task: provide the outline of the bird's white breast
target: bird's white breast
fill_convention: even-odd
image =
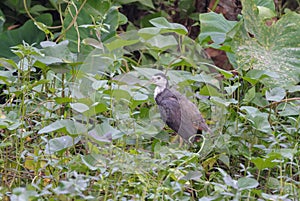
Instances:
[[[159,94],[164,91],[165,87],[157,86],[154,91],[154,98],[156,98],[158,94]]]

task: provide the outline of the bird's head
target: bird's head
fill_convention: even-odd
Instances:
[[[168,86],[168,80],[166,76],[167,75],[165,75],[162,73],[158,73],[153,76],[152,77],[151,82],[161,88],[167,88]]]

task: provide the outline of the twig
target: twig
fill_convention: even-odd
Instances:
[[[280,101],[274,102],[271,103],[271,104],[261,107],[263,110],[263,108],[272,107],[274,105],[281,104],[279,103],[287,102],[291,101],[300,100],[300,97],[295,97],[293,98],[288,98]]]

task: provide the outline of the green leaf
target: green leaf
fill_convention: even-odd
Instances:
[[[68,97],[55,97],[54,99],[56,103],[61,104],[65,103],[69,103],[73,101],[73,99]]]
[[[235,37],[232,44],[233,45],[233,49],[236,53],[236,60],[239,66],[246,70],[251,68],[275,73],[279,76],[279,79],[275,79],[267,78],[262,81],[266,85],[277,86],[281,86],[281,87],[293,85],[300,81],[299,75],[300,73],[299,65],[300,67],[300,46],[299,48],[300,40],[300,29],[296,28],[300,26],[300,15],[294,12],[289,12],[284,15],[276,22],[272,26],[267,26],[263,18],[258,15],[258,9],[252,0],[242,0],[243,8],[242,12],[244,20],[244,27],[248,33],[251,33],[253,37],[251,37],[245,32],[239,32]]]
[[[266,183],[268,187],[268,188],[276,190],[275,189],[281,188],[280,187],[280,181],[276,178],[272,177],[268,177],[267,179],[267,183]]]
[[[146,41],[146,42],[153,47],[155,47],[161,50],[165,50],[173,46],[174,48],[176,45],[176,48],[178,44],[174,36],[170,35],[166,36],[161,35],[157,35]]]
[[[146,27],[148,28],[143,28],[138,31],[138,35],[144,39],[147,40],[154,36],[159,34],[161,30],[160,28],[154,27]]]
[[[8,86],[13,83],[16,78],[13,76],[13,71],[0,71],[0,84],[7,84]]]
[[[71,147],[79,142],[80,138],[79,137],[75,138],[73,138],[69,136],[61,136],[63,137],[59,137],[49,140],[49,141],[46,145],[46,150],[45,150],[47,154],[54,154],[56,152],[61,151],[70,147]]]
[[[127,4],[135,2],[139,2],[139,3],[148,7],[152,9],[153,9],[155,8],[152,2],[152,0],[117,0],[117,2],[119,2],[121,4]]]
[[[107,110],[107,108],[106,104],[97,102],[96,102],[88,108],[90,109],[82,114],[84,114],[84,115],[89,117],[94,115],[98,114]]]
[[[239,109],[241,110],[245,110],[246,111],[248,120],[251,122],[252,127],[256,129],[257,130],[267,133],[271,133],[272,132],[270,124],[268,120],[269,116],[269,114],[268,113],[264,113],[260,112],[257,108],[249,106],[243,106]]]
[[[9,70],[13,70],[18,69],[18,66],[17,65],[13,60],[4,58],[0,58],[0,66],[4,67]]]
[[[97,154],[91,154],[89,155],[82,155],[81,158],[83,163],[91,170],[97,170],[98,168],[105,167],[107,162],[105,161],[107,160],[103,155]]]
[[[222,96],[221,92],[220,94],[219,92],[215,87],[208,85],[204,85],[206,86],[202,87],[199,94],[205,96]]]
[[[274,12],[276,11],[275,8],[274,0],[254,0],[255,4],[258,6],[265,7],[269,9]]]
[[[286,96],[286,92],[283,88],[279,87],[276,87],[268,91],[266,91],[265,96],[266,94],[266,99],[269,101],[276,101],[276,102],[280,101]]]
[[[267,168],[274,168],[277,164],[281,163],[277,160],[281,158],[281,155],[278,153],[272,153],[272,152],[270,153],[264,158],[255,157],[251,159],[251,163],[252,161],[259,170],[263,170]]]
[[[255,87],[251,87],[253,88],[249,89],[245,95],[245,98],[243,100],[244,102],[249,103],[254,99],[256,94]]]
[[[212,102],[216,103],[217,104],[222,106],[227,107],[231,104],[237,104],[238,102],[237,100],[233,99],[225,99],[218,97],[214,97],[216,96],[212,97],[211,98]]]
[[[219,44],[221,44],[225,42],[227,33],[238,23],[234,21],[230,21],[226,20],[222,14],[218,14],[213,12],[209,12],[209,13],[200,14],[200,20],[201,32],[198,38],[201,44],[205,42],[209,42],[211,38],[214,43]]]
[[[173,31],[181,35],[185,35],[189,32],[188,31],[183,25],[176,23],[172,23],[168,22],[166,18],[162,17],[158,17],[158,18],[151,19],[150,22],[152,25],[158,28],[160,28],[168,32],[171,31]]]
[[[82,103],[70,103],[71,108],[80,113],[82,113],[88,110],[89,110],[89,106],[86,105]]]
[[[87,132],[87,128],[82,124],[75,121],[69,120],[58,120],[45,127],[40,130],[39,130],[38,134],[41,134],[48,133],[60,130],[64,128],[65,128],[67,132],[71,135],[73,135],[82,134]]]
[[[120,48],[126,46],[132,45],[137,43],[138,42],[140,41],[138,40],[127,40],[116,38],[114,38],[116,39],[111,42],[107,43],[105,43],[105,46],[110,50],[108,51],[113,51],[115,49]]]
[[[66,63],[70,63],[78,61],[77,60],[77,55],[71,52],[68,46],[69,45],[69,41],[63,41],[57,44],[57,43],[49,41],[44,41],[39,44],[43,47],[42,53],[46,56],[44,57],[39,57],[37,58],[43,62],[43,63],[50,64],[62,63],[62,62]],[[47,57],[52,59],[52,62],[47,59]]]
[[[201,181],[201,180],[200,178],[204,175],[199,171],[190,171],[182,178],[180,178],[186,180],[189,181],[187,180]]]
[[[262,6],[257,6],[257,7],[259,11],[259,16],[263,19],[270,19],[274,17],[276,17],[276,13],[270,9]]]
[[[284,104],[284,107],[280,107],[280,105],[278,108],[280,116],[287,116],[285,117],[291,116],[295,116],[299,115],[300,107],[298,103],[298,105],[292,104],[286,103],[288,104]]]
[[[237,182],[238,188],[240,190],[251,189],[255,188],[259,185],[258,181],[252,178],[244,177],[240,178],[239,178]]]
[[[48,133],[59,130],[60,129],[64,128],[64,125],[62,124],[62,120],[58,120],[56,121],[53,123],[52,123],[49,125],[38,131],[38,134]]]
[[[115,139],[119,138],[125,134],[121,132],[121,131],[112,127],[108,122],[105,122],[99,125],[96,125],[94,129],[88,132],[89,136],[96,140],[100,142],[109,142],[113,139]]]
[[[202,83],[205,83],[212,86],[218,88],[216,89],[220,89],[220,84],[218,80],[214,78],[210,75],[209,74],[201,73],[202,74],[197,74],[193,76],[190,76],[189,79],[195,81]]]
[[[133,99],[136,101],[143,101],[148,99],[148,96],[146,94],[138,92],[133,92]]]
[[[227,93],[228,96],[229,94],[229,96],[233,94],[241,85],[240,83],[236,83],[232,86],[224,87],[224,88]]]
[[[105,21],[104,19],[103,24],[105,24],[109,25],[109,29],[108,27],[107,32],[103,32],[101,35],[101,40],[104,41],[105,41],[115,36],[116,34],[116,29],[118,28],[119,24],[119,13],[117,9],[117,7],[111,7],[106,16]]]
[[[281,77],[275,72],[269,72],[264,70],[252,69],[250,70],[249,70],[243,78],[243,79],[247,81],[253,85],[254,85],[258,82],[266,78],[280,79],[279,78]]]
[[[32,20],[27,20],[24,25],[19,28],[0,33],[0,45],[1,47],[0,52],[0,56],[2,57],[11,58],[15,56],[10,50],[10,47],[15,46],[22,43],[24,41],[29,44],[38,43],[43,40],[44,40],[45,36],[45,34],[37,28]],[[50,26],[52,25],[52,18],[51,14],[47,13],[48,14],[43,14],[37,17],[36,20]]]

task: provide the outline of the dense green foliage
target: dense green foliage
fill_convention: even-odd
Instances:
[[[188,36],[189,29],[182,24],[169,22],[168,13],[155,7],[163,2],[147,0],[56,1],[52,0],[43,4],[37,1],[8,0],[1,3],[0,18],[0,77],[1,87],[0,134],[0,199],[23,200],[259,200],[297,200],[300,195],[300,152],[299,148],[300,128],[300,46],[300,15],[287,9],[284,14],[277,16],[274,1],[241,0],[243,8],[239,21],[228,21],[222,15],[212,12],[198,14],[193,9],[191,0],[182,1],[178,6],[182,17],[193,19],[202,30],[195,40]],[[190,147],[186,145],[180,146],[178,140],[160,119],[153,97],[154,87],[148,82],[152,75],[162,71],[168,74],[172,85],[177,85],[179,90],[196,103],[213,131],[213,137],[205,134],[197,145]],[[226,71],[216,66],[205,55],[203,49],[208,47],[225,51],[234,70]],[[131,20],[119,10],[129,5],[135,5],[136,12],[148,12],[143,19]],[[23,19],[22,26],[12,30],[7,30],[13,23],[11,14]],[[164,3],[166,7],[175,2],[169,1]],[[210,99],[202,98],[210,95]],[[29,15],[31,19],[23,18]]]

